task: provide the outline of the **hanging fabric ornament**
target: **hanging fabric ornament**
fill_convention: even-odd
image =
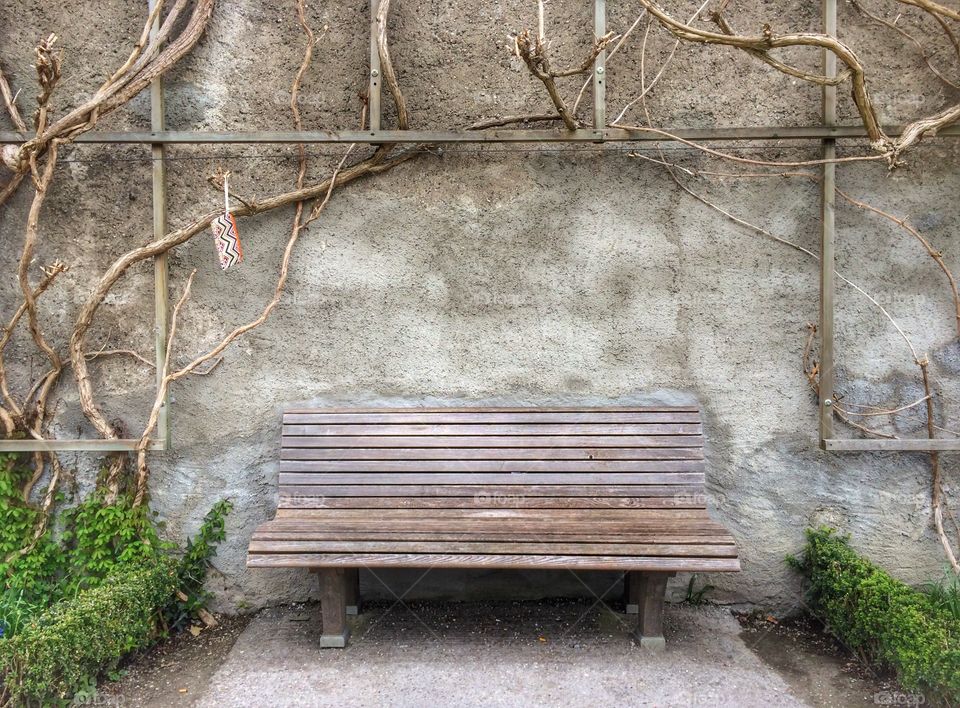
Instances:
[[[218,254],[221,268],[225,271],[232,266],[240,263],[243,259],[243,252],[235,219],[230,212],[229,201],[229,190],[228,181],[230,172],[226,172],[224,176],[224,213],[213,220],[211,225]]]

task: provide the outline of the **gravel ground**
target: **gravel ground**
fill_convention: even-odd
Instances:
[[[186,631],[144,652],[132,656],[121,669],[122,676],[118,681],[105,683],[98,687],[99,704],[147,706],[189,705],[195,702],[229,653],[237,639],[248,625],[251,617],[238,616],[234,617],[219,617],[220,624],[216,629],[202,631],[197,637]]]
[[[917,705],[923,696],[912,696],[899,687],[892,676],[882,674],[862,661],[840,644],[817,623],[805,617],[783,624],[761,617],[741,617],[740,621],[744,628],[740,636],[747,646],[786,680],[793,693],[813,706],[872,707],[890,703]]]
[[[320,629],[317,605],[300,605],[264,610],[248,623],[235,619],[197,639],[183,637],[134,662],[125,678],[107,690],[125,705],[264,706],[582,706],[586,705],[873,706],[877,692],[893,689],[849,659],[831,640],[807,623],[783,626],[760,618],[739,622],[728,610],[717,607],[669,606],[666,618],[667,651],[658,655],[640,649],[629,636],[635,619],[600,605],[576,600],[508,603],[377,603],[366,606],[361,616],[353,621],[353,637],[347,650],[322,650],[317,646]]]

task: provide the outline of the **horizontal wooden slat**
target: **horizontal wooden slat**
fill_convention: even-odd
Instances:
[[[348,460],[496,460],[500,459],[555,460],[649,460],[672,459],[703,459],[703,447],[617,448],[441,448],[348,448],[298,447],[303,438],[288,437],[283,439],[284,446],[281,451],[281,459]]]
[[[498,485],[469,484],[421,485],[399,484],[367,485],[348,484],[338,485],[281,485],[280,496],[341,496],[446,497],[468,497],[485,494],[497,495],[552,496],[571,496],[647,497],[652,496],[675,497],[701,496],[705,494],[703,482],[683,485],[587,485],[573,484],[551,485],[547,484],[502,486]]]
[[[516,448],[596,447],[623,448],[637,447],[688,448],[703,447],[703,437],[699,435],[634,435],[534,436],[419,436],[415,438],[400,436],[318,436],[283,437],[283,447],[364,448]]]
[[[503,533],[526,532],[547,535],[554,533],[598,533],[602,532],[631,533],[648,532],[649,530],[728,534],[725,528],[713,519],[703,510],[671,510],[678,514],[682,512],[696,512],[685,517],[669,518],[639,517],[641,512],[651,515],[660,509],[637,510],[637,517],[575,520],[553,518],[546,510],[535,510],[546,516],[540,520],[515,520],[500,518],[419,518],[429,512],[418,510],[382,510],[400,512],[399,518],[383,519],[380,514],[362,513],[361,518],[334,520],[330,515],[351,510],[311,509],[279,509],[275,519],[259,526],[255,532],[282,529],[289,532],[295,530],[325,538],[335,530],[387,532],[391,529],[405,529],[415,532],[424,532],[429,527],[451,533],[469,533],[474,530]]]
[[[465,413],[473,415],[487,413],[586,413],[609,412],[617,413],[628,412],[699,412],[699,406],[678,406],[662,404],[652,404],[644,406],[533,406],[517,407],[489,406],[423,407],[367,407],[286,409],[285,414],[321,413],[328,414],[346,414],[359,415],[380,414],[435,413]]]
[[[614,556],[505,555],[425,554],[355,554],[317,553],[313,554],[252,554],[248,556],[247,567],[344,567],[477,568],[520,568],[602,570],[620,570],[682,572],[714,572],[739,571],[740,565],[736,558],[689,558]]]
[[[618,473],[623,472],[702,472],[705,464],[700,460],[592,461],[473,461],[451,460],[427,461],[414,460],[398,461],[322,461],[303,459],[282,459],[280,466],[281,472],[348,473],[395,473],[399,474],[444,472],[473,474],[486,472],[505,473],[537,473],[574,474],[588,472]]]
[[[476,411],[458,412],[418,411],[414,410],[392,413],[329,413],[325,411],[303,412],[286,412],[283,417],[283,424],[306,424],[323,425],[352,424],[375,425],[380,424],[403,425],[443,424],[521,424],[540,423],[589,424],[684,423],[697,424],[701,422],[699,411],[675,411],[638,412],[634,411],[614,412],[603,410],[588,412],[552,412],[533,410],[526,410],[514,412],[491,412],[481,409]]]
[[[547,525],[525,522],[510,522],[498,519],[471,519],[453,523],[448,519],[432,519],[419,522],[412,520],[393,520],[376,522],[340,521],[326,521],[319,523],[315,520],[294,519],[289,516],[294,510],[282,510],[286,513],[278,512],[276,522],[285,521],[282,529],[309,534],[311,538],[336,539],[341,533],[362,534],[367,532],[384,533],[395,533],[398,539],[406,538],[406,534],[432,532],[467,534],[474,532],[495,531],[499,533],[533,533],[545,538],[552,535],[598,533],[618,534],[640,532],[665,532],[683,534],[690,533],[715,534],[719,537],[727,535],[722,527],[696,519],[648,519],[640,521],[616,520],[592,523],[580,521],[555,521]],[[297,510],[298,515],[319,510]]]
[[[597,435],[622,436],[657,435],[700,435],[703,427],[698,423],[661,423],[621,425],[615,424],[532,424],[506,425],[495,424],[377,425],[334,425],[284,424],[281,431],[284,436],[396,436],[402,437],[425,436],[552,436],[575,437]]]
[[[329,473],[281,472],[279,480],[281,486],[319,484],[380,484],[399,483],[431,485],[436,484],[500,484],[504,485],[539,484],[665,484],[704,484],[704,473],[669,472],[611,473],[561,473],[557,474],[541,473],[422,473],[353,473],[347,474]]]
[[[400,538],[386,531],[341,531],[334,537],[309,532],[302,529],[288,529],[282,525],[276,529],[258,530],[252,540],[262,541],[281,540],[395,541],[433,541],[456,542],[461,541],[532,542],[561,541],[579,543],[655,543],[678,544],[711,544],[734,545],[733,539],[727,534],[718,534],[704,530],[689,530],[681,532],[659,530],[612,533],[570,533],[538,534],[522,531],[504,532],[493,529],[477,530],[460,533],[449,531],[408,531]]]
[[[314,508],[363,508],[367,509],[400,508],[422,509],[435,508],[461,509],[468,508],[533,508],[554,509],[577,508],[705,508],[705,497],[701,495],[679,495],[663,497],[602,497],[570,496],[554,497],[502,494],[486,491],[472,496],[458,497],[360,496],[280,496],[279,506],[283,508],[301,509]]]
[[[545,542],[499,542],[449,541],[345,541],[341,540],[321,541],[314,540],[278,541],[255,540],[250,543],[249,552],[273,554],[286,553],[401,553],[480,554],[538,554],[695,557],[736,557],[736,547],[728,544],[645,544],[623,543],[573,543],[565,541]]]
[[[354,541],[381,540],[386,541],[404,540],[415,541],[465,541],[530,542],[559,541],[574,542],[700,544],[718,544],[735,545],[730,534],[719,534],[711,530],[694,529],[685,531],[641,530],[625,532],[606,532],[578,533],[562,532],[547,534],[518,531],[505,532],[494,529],[477,529],[459,533],[451,530],[423,531],[408,531],[399,538],[390,532],[373,530],[363,531],[340,531],[333,537],[298,528],[288,529],[284,524],[277,527],[270,526],[265,530],[258,529],[252,540],[331,540]]]
[[[367,510],[333,509],[302,510],[296,515],[301,519],[329,523],[347,520],[352,520],[362,523],[379,523],[395,520],[400,520],[421,523],[441,519],[451,520],[461,525],[474,520],[494,520],[515,523],[526,522],[549,526],[553,524],[577,521],[592,524],[598,524],[610,521],[628,521],[632,523],[640,523],[650,519],[663,519],[671,521],[679,519],[694,519],[709,520],[708,515],[701,510],[677,509],[629,509],[615,508],[554,510],[505,508],[479,508],[475,509],[435,509],[429,510],[385,509],[372,516]]]

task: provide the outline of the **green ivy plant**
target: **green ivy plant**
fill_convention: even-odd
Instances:
[[[30,544],[40,512],[22,499],[22,488],[32,473],[21,461],[18,455],[0,454],[0,578],[4,579],[3,593],[0,597],[0,630],[8,634],[15,617],[21,614],[26,607],[49,604],[56,595],[59,578],[65,575],[66,554],[60,544],[53,542],[48,532],[38,539],[29,554],[20,554],[21,550]]]
[[[85,587],[95,586],[117,568],[136,566],[154,558],[160,553],[173,550],[173,545],[161,541],[144,505],[136,507],[129,496],[120,496],[111,504],[107,504],[100,492],[95,492],[77,506],[67,509],[63,514],[65,528],[60,537],[66,556],[66,568],[68,575],[66,593],[71,594]]]
[[[206,516],[196,536],[188,541],[181,555],[174,544],[161,540],[156,523],[145,505],[136,506],[128,494],[109,502],[98,490],[64,509],[37,540],[33,538],[40,512],[22,498],[22,489],[31,472],[17,455],[0,455],[0,684],[0,704],[57,704],[96,685],[96,677],[114,671],[123,656],[190,622],[210,599],[203,586],[217,545],[226,538],[226,518],[232,509],[230,501],[218,501]]]
[[[216,555],[216,546],[226,538],[226,517],[232,510],[232,503],[227,500],[221,500],[214,505],[205,517],[200,529],[195,537],[187,541],[186,549],[178,564],[177,579],[178,588],[186,599],[175,596],[164,612],[171,630],[182,630],[207,604],[210,598],[210,593],[204,589],[205,582],[212,557]]]

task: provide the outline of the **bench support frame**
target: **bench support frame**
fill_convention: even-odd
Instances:
[[[635,615],[639,613],[640,598],[640,590],[638,578],[634,577],[638,573],[626,572],[624,575],[624,601],[626,614],[631,614]]]
[[[310,571],[319,577],[322,623],[321,648],[346,648],[350,633],[346,616],[358,614],[360,604],[358,568],[315,568]],[[627,602],[627,614],[638,614],[637,628],[634,634],[641,648],[654,651],[665,650],[665,640],[663,634],[663,613],[667,581],[677,573],[662,572],[628,571],[625,575],[625,595]]]
[[[361,608],[361,600],[359,584],[359,568],[347,568],[346,571],[346,614],[350,616],[357,616]]]
[[[668,572],[644,572],[632,571],[627,574],[628,590],[628,614],[630,610],[630,602],[636,602],[638,618],[637,629],[634,635],[642,648],[660,652],[665,649],[662,620],[667,580],[676,573]]]
[[[336,568],[319,568],[314,570],[319,579],[323,631],[320,640],[320,648],[342,648],[346,647],[350,632],[347,622],[347,601],[349,584],[348,577],[351,572],[356,573],[354,569]]]

